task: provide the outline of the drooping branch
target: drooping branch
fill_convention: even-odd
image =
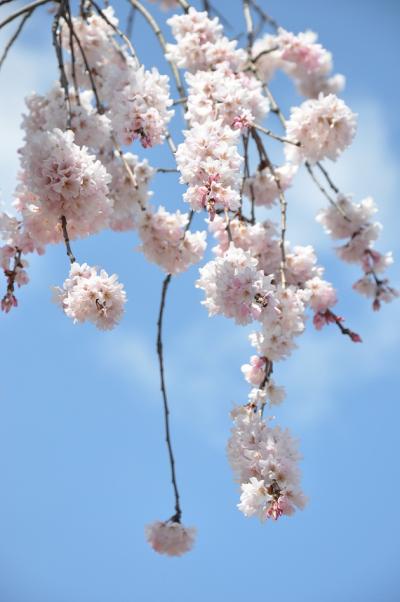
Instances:
[[[33,12],[33,9],[26,13],[20,22],[15,32],[8,41],[0,58],[0,70],[4,62],[7,57],[9,51],[19,36],[22,31],[24,26],[27,21],[31,16]]]
[[[167,446],[171,473],[171,480],[173,488],[175,500],[175,514],[171,517],[171,521],[180,523],[182,512],[180,504],[180,497],[177,482],[175,466],[175,460],[171,441],[170,422],[169,418],[170,412],[168,402],[165,379],[164,367],[163,344],[163,321],[167,291],[172,277],[169,273],[163,280],[160,305],[157,323],[157,353],[159,362],[160,378],[160,386],[163,400],[164,416],[165,438]]]
[[[142,14],[145,19],[155,34],[163,51],[165,57],[170,66],[176,85],[178,93],[183,102],[183,100],[186,96],[179,72],[174,62],[169,60],[165,55],[167,51],[166,41],[162,32],[157,22],[151,14],[143,5],[139,0],[128,0],[132,7]]]
[[[0,23],[0,29],[2,28],[20,16],[26,13],[31,13],[37,8],[52,1],[53,0],[36,0],[36,1],[21,8],[21,9],[10,15]]]

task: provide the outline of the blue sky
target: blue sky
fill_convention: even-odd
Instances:
[[[285,602],[391,602],[400,600],[398,561],[399,521],[397,502],[400,493],[398,426],[400,415],[398,392],[399,306],[395,303],[373,315],[368,303],[350,290],[358,271],[336,261],[329,242],[313,218],[324,201],[302,173],[289,197],[289,238],[292,243],[313,243],[330,279],[339,287],[339,312],[363,338],[363,345],[353,345],[332,328],[318,333],[309,327],[293,357],[276,368],[276,381],[287,386],[287,400],[275,413],[281,426],[289,426],[301,443],[303,484],[310,501],[305,511],[272,524],[244,518],[236,508],[238,494],[224,453],[230,426],[229,411],[234,403],[245,403],[248,390],[239,370],[251,352],[246,332],[222,318],[209,319],[199,303],[203,295],[194,287],[197,267],[173,280],[167,304],[165,331],[166,372],[172,413],[172,426],[185,523],[199,528],[195,550],[181,559],[160,558],[146,545],[143,528],[146,523],[171,516],[173,503],[165,446],[154,341],[162,273],[135,251],[137,235],[105,233],[73,245],[77,258],[119,274],[130,299],[122,325],[110,333],[98,332],[91,325],[75,326],[51,303],[51,286],[62,283],[69,268],[63,247],[50,247],[44,257],[31,257],[30,284],[19,291],[20,308],[0,317],[3,346],[0,398],[0,602],[187,602],[238,602],[248,597]],[[334,53],[335,69],[348,77],[344,99],[359,115],[359,131],[354,144],[330,170],[343,190],[359,198],[372,193],[380,208],[379,218],[385,227],[379,247],[399,255],[398,222],[399,160],[400,156],[398,99],[400,91],[398,73],[400,4],[396,1],[261,0],[261,5],[289,30],[316,29],[323,44]],[[56,77],[49,34],[50,19],[43,10],[31,23],[0,74],[0,187],[5,204],[9,203],[15,181],[23,96],[32,91],[45,92]],[[182,190],[173,174],[156,180],[154,202],[173,208],[181,205]],[[155,40],[150,44],[138,17],[133,36],[143,62],[163,68]],[[273,87],[286,112],[298,101],[291,85],[278,78]],[[236,32],[242,30],[239,0],[219,0],[218,9],[227,12]],[[155,166],[172,166],[169,154],[164,148],[148,152],[136,147],[135,152],[148,156]],[[389,272],[393,282],[400,283],[397,265]],[[267,124],[277,130],[273,116]]]

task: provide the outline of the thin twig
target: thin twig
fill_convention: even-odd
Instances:
[[[60,84],[64,92],[65,101],[67,109],[67,129],[71,129],[72,116],[71,103],[69,93],[69,86],[64,64],[63,53],[59,29],[61,17],[65,14],[65,7],[63,2],[60,2],[58,10],[54,17],[52,28],[52,38],[58,63]]]
[[[20,22],[14,34],[13,34],[8,42],[5,47],[2,55],[0,59],[0,70],[7,56],[9,51],[14,43],[17,39],[21,32],[27,20],[29,19],[33,12],[33,9],[25,14],[23,18]]]
[[[66,12],[65,16],[69,27],[72,32],[72,34],[77,43],[79,49],[90,81],[92,90],[95,98],[95,102],[97,111],[100,115],[104,113],[104,109],[101,102],[90,66],[87,59],[86,54],[83,48],[80,40],[74,29],[72,20],[70,16]]]
[[[163,168],[159,167],[155,170],[159,173],[180,173],[178,169],[174,168]]]
[[[321,162],[317,162],[317,165],[320,170],[323,174],[332,190],[337,194],[340,192],[338,187],[334,184],[327,171],[324,167]]]
[[[275,51],[279,50],[279,46],[274,46],[274,47],[260,51],[253,59],[254,63],[258,63],[257,62],[261,57],[269,54]]]
[[[165,380],[164,367],[163,346],[162,333],[163,321],[167,291],[172,277],[170,273],[163,279],[160,305],[157,323],[157,353],[159,361],[160,379],[160,387],[163,401],[164,413],[165,438],[167,446],[171,472],[171,478],[175,499],[175,514],[170,520],[179,523],[182,515],[179,492],[177,484],[174,455],[172,447],[171,438],[169,418],[170,413],[169,408]]]
[[[286,138],[273,133],[272,131],[259,125],[253,125],[254,128],[274,139],[283,143],[287,143],[298,147],[302,146],[300,142],[293,141]]]
[[[101,9],[95,0],[89,0],[90,4],[94,6],[98,14],[109,26],[117,35],[119,35],[128,47],[132,56],[137,62],[139,65],[139,62],[137,58],[136,53],[130,41],[128,36],[123,33],[119,28],[110,21],[105,13]],[[120,54],[124,56],[123,53]]]
[[[126,30],[125,34],[128,38],[132,37],[134,22],[136,11],[135,7],[131,6],[127,19],[126,26]]]
[[[277,186],[280,208],[280,244],[279,242],[281,256],[280,267],[281,284],[283,289],[286,287],[286,251],[285,247],[286,241],[287,217],[287,203],[281,184],[280,179],[266,151],[263,143],[257,131],[252,127],[251,133],[257,147],[262,165],[269,168]]]
[[[177,0],[178,3],[184,11],[186,13],[190,12],[189,11],[190,5],[187,1],[188,0]]]
[[[258,4],[255,0],[249,0],[251,4],[254,9],[259,15],[262,20],[267,23],[276,31],[280,28],[276,20],[269,16]]]
[[[72,264],[76,262],[76,260],[71,248],[70,241],[67,229],[67,222],[66,218],[63,214],[61,217],[61,223],[64,240],[66,248],[67,254],[70,260],[71,265]]]
[[[50,2],[51,0],[37,0],[29,4],[14,13],[10,15],[0,23],[0,29],[20,16],[28,12],[32,12],[33,11],[40,6]]]
[[[163,34],[157,22],[151,14],[143,5],[139,0],[128,0],[132,6],[140,12],[154,32],[159,42],[165,56],[167,50],[167,44]],[[166,58],[166,59],[170,66],[176,85],[178,93],[181,99],[185,98],[186,94],[183,86],[179,72],[174,62]]]

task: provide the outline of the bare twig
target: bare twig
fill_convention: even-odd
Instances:
[[[136,10],[134,6],[131,6],[127,19],[125,36],[126,35],[129,39],[132,37],[134,22],[135,18]]]
[[[334,184],[327,171],[324,167],[321,162],[317,162],[317,165],[320,170],[326,179],[329,185],[333,191],[337,194],[340,192],[338,187]]]
[[[275,46],[268,49],[263,50],[256,55],[253,59],[254,63],[258,63],[257,62],[261,57],[269,54],[275,51],[279,50],[279,46]]]
[[[71,265],[72,264],[76,262],[76,260],[71,248],[70,241],[67,229],[67,221],[65,215],[61,216],[61,223],[64,241],[65,243],[67,254],[70,260]]]
[[[139,65],[139,62],[137,58],[136,53],[130,41],[128,36],[123,33],[119,28],[110,21],[105,13],[101,9],[95,0],[89,0],[90,4],[94,6],[98,14],[109,26],[118,36],[120,36],[125,43],[127,45],[132,56],[137,62]],[[124,56],[122,52],[122,56]]]
[[[166,41],[162,32],[157,22],[151,14],[143,5],[139,0],[128,0],[132,6],[140,12],[154,32],[159,42],[165,56],[167,49]],[[177,90],[181,99],[185,98],[186,94],[183,86],[179,72],[174,62],[166,58],[166,59],[169,64],[176,84]]]
[[[186,1],[188,0],[177,0],[178,3],[184,11],[186,13],[188,13],[190,6],[190,4]]]
[[[25,24],[32,14],[33,10],[26,13],[20,22],[15,32],[11,37],[5,47],[2,55],[0,59],[0,70],[7,56],[9,51],[14,43],[17,39],[21,32]]]
[[[257,131],[253,127],[250,131],[255,142],[259,153],[261,164],[262,165],[269,168],[277,186],[280,208],[280,252],[281,254],[280,269],[281,282],[282,288],[286,288],[286,251],[285,247],[286,241],[287,217],[287,203],[281,184],[280,179],[266,151],[263,143]]]
[[[37,0],[30,4],[26,5],[19,10],[14,13],[10,15],[0,23],[0,29],[20,16],[28,12],[31,12],[42,5],[48,3],[53,0]]]
[[[272,131],[260,125],[253,125],[254,128],[259,131],[265,134],[274,139],[283,143],[287,143],[298,147],[302,146],[300,142],[293,141],[286,138],[273,133]]]
[[[169,408],[165,380],[164,367],[163,346],[162,333],[163,321],[167,291],[172,277],[170,273],[163,279],[160,305],[157,323],[157,353],[159,361],[160,379],[160,386],[163,400],[164,414],[165,438],[167,446],[171,472],[171,478],[175,499],[175,515],[170,519],[176,522],[180,522],[182,512],[180,504],[180,499],[176,476],[174,455],[172,447],[171,438],[169,418],[170,413]]]
[[[159,167],[155,170],[159,173],[165,173],[163,174],[170,173],[181,173],[175,168],[163,168]]]
[[[52,28],[52,37],[58,64],[60,81],[60,84],[63,90],[67,109],[67,128],[71,128],[72,115],[68,81],[66,74],[64,63],[63,53],[59,28],[61,18],[65,13],[65,7],[63,2],[60,2],[58,10],[54,17]]]
[[[263,22],[267,23],[276,31],[280,28],[276,20],[269,16],[259,5],[255,0],[249,0],[250,3],[254,9],[258,14],[262,20]]]

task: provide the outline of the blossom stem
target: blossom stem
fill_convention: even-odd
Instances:
[[[67,228],[67,222],[66,218],[63,214],[61,217],[61,223],[63,235],[67,253],[68,258],[69,257],[71,264],[75,263],[76,259],[72,251],[71,244],[70,246],[70,241]]]
[[[165,438],[167,446],[171,471],[171,478],[175,499],[175,514],[171,520],[179,523],[181,518],[182,512],[180,504],[180,499],[176,476],[174,455],[172,447],[171,438],[169,417],[170,413],[169,408],[165,381],[164,366],[163,348],[162,331],[165,306],[167,291],[172,277],[169,273],[163,281],[162,288],[161,299],[157,324],[157,353],[159,361],[160,379],[160,387],[163,401],[164,413]]]

